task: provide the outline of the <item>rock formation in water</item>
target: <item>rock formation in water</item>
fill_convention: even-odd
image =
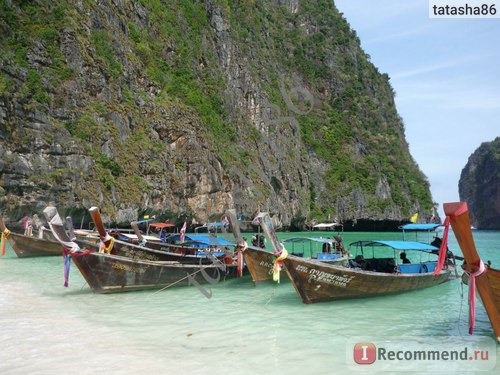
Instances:
[[[478,229],[491,229],[500,230],[500,137],[496,137],[494,141],[482,143],[478,149],[470,156],[466,165],[462,170],[458,185],[460,200],[467,202],[470,212],[471,224]]]

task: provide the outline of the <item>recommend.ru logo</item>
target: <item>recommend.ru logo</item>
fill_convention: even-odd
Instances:
[[[346,345],[346,361],[351,369],[363,371],[416,371],[420,372],[431,371],[459,372],[470,371],[491,371],[496,365],[496,345],[493,339],[488,337],[439,336],[441,337],[401,337],[387,338],[375,337],[351,338]]]

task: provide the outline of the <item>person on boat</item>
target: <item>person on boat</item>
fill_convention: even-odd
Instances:
[[[258,243],[257,236],[253,235],[255,236],[252,236],[251,242],[253,246],[257,247],[258,245]]]
[[[160,241],[164,243],[166,242],[166,231],[165,231],[162,229],[161,228],[159,235]]]
[[[404,252],[403,251],[400,255],[400,259],[401,259],[403,264],[410,264],[411,262],[407,257],[406,253]]]
[[[354,260],[350,260],[349,262],[351,267],[354,268],[366,269],[367,264],[363,256],[364,255],[357,255]]]
[[[429,244],[438,248],[438,249],[440,248],[442,243],[442,239],[436,236],[432,242]],[[449,251],[448,246],[447,247],[447,251]]]
[[[322,253],[331,253],[331,247],[330,243],[326,242],[324,244],[323,242],[322,249]]]
[[[334,249],[335,247],[335,252],[339,253],[343,256],[347,255],[347,251],[345,250],[342,237],[338,236],[334,236],[333,239]]]
[[[253,246],[263,248],[265,248],[265,239],[263,235],[256,234],[258,235],[253,236],[251,241]]]
[[[451,265],[455,266],[455,256],[452,251],[449,250],[448,246],[446,246],[446,257],[447,261],[445,264],[445,268],[449,265]],[[430,244],[438,248],[439,249],[441,248],[442,240],[441,238],[437,237],[435,237],[433,241]],[[439,255],[439,250],[433,250],[432,253],[438,255]]]

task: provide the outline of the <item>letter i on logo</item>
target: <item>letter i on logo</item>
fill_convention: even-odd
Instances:
[[[373,364],[376,359],[376,346],[372,343],[358,343],[354,345],[353,354],[354,361],[358,364],[364,365],[367,364]]]

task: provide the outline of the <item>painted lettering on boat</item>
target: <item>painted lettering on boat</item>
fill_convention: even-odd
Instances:
[[[145,273],[147,267],[136,267],[124,264],[114,263],[112,266],[113,269],[121,270],[129,272],[140,273]]]
[[[272,269],[273,267],[273,263],[269,263],[265,261],[261,261],[259,264],[260,266]]]
[[[301,265],[297,265],[296,270],[300,272],[306,273],[308,272],[308,268],[305,266]]]
[[[297,265],[296,268],[297,271],[308,274],[308,283],[315,282],[320,282],[325,283],[336,286],[345,288],[349,283],[355,276],[341,275],[333,274],[318,270],[314,268],[309,268],[303,265]]]

